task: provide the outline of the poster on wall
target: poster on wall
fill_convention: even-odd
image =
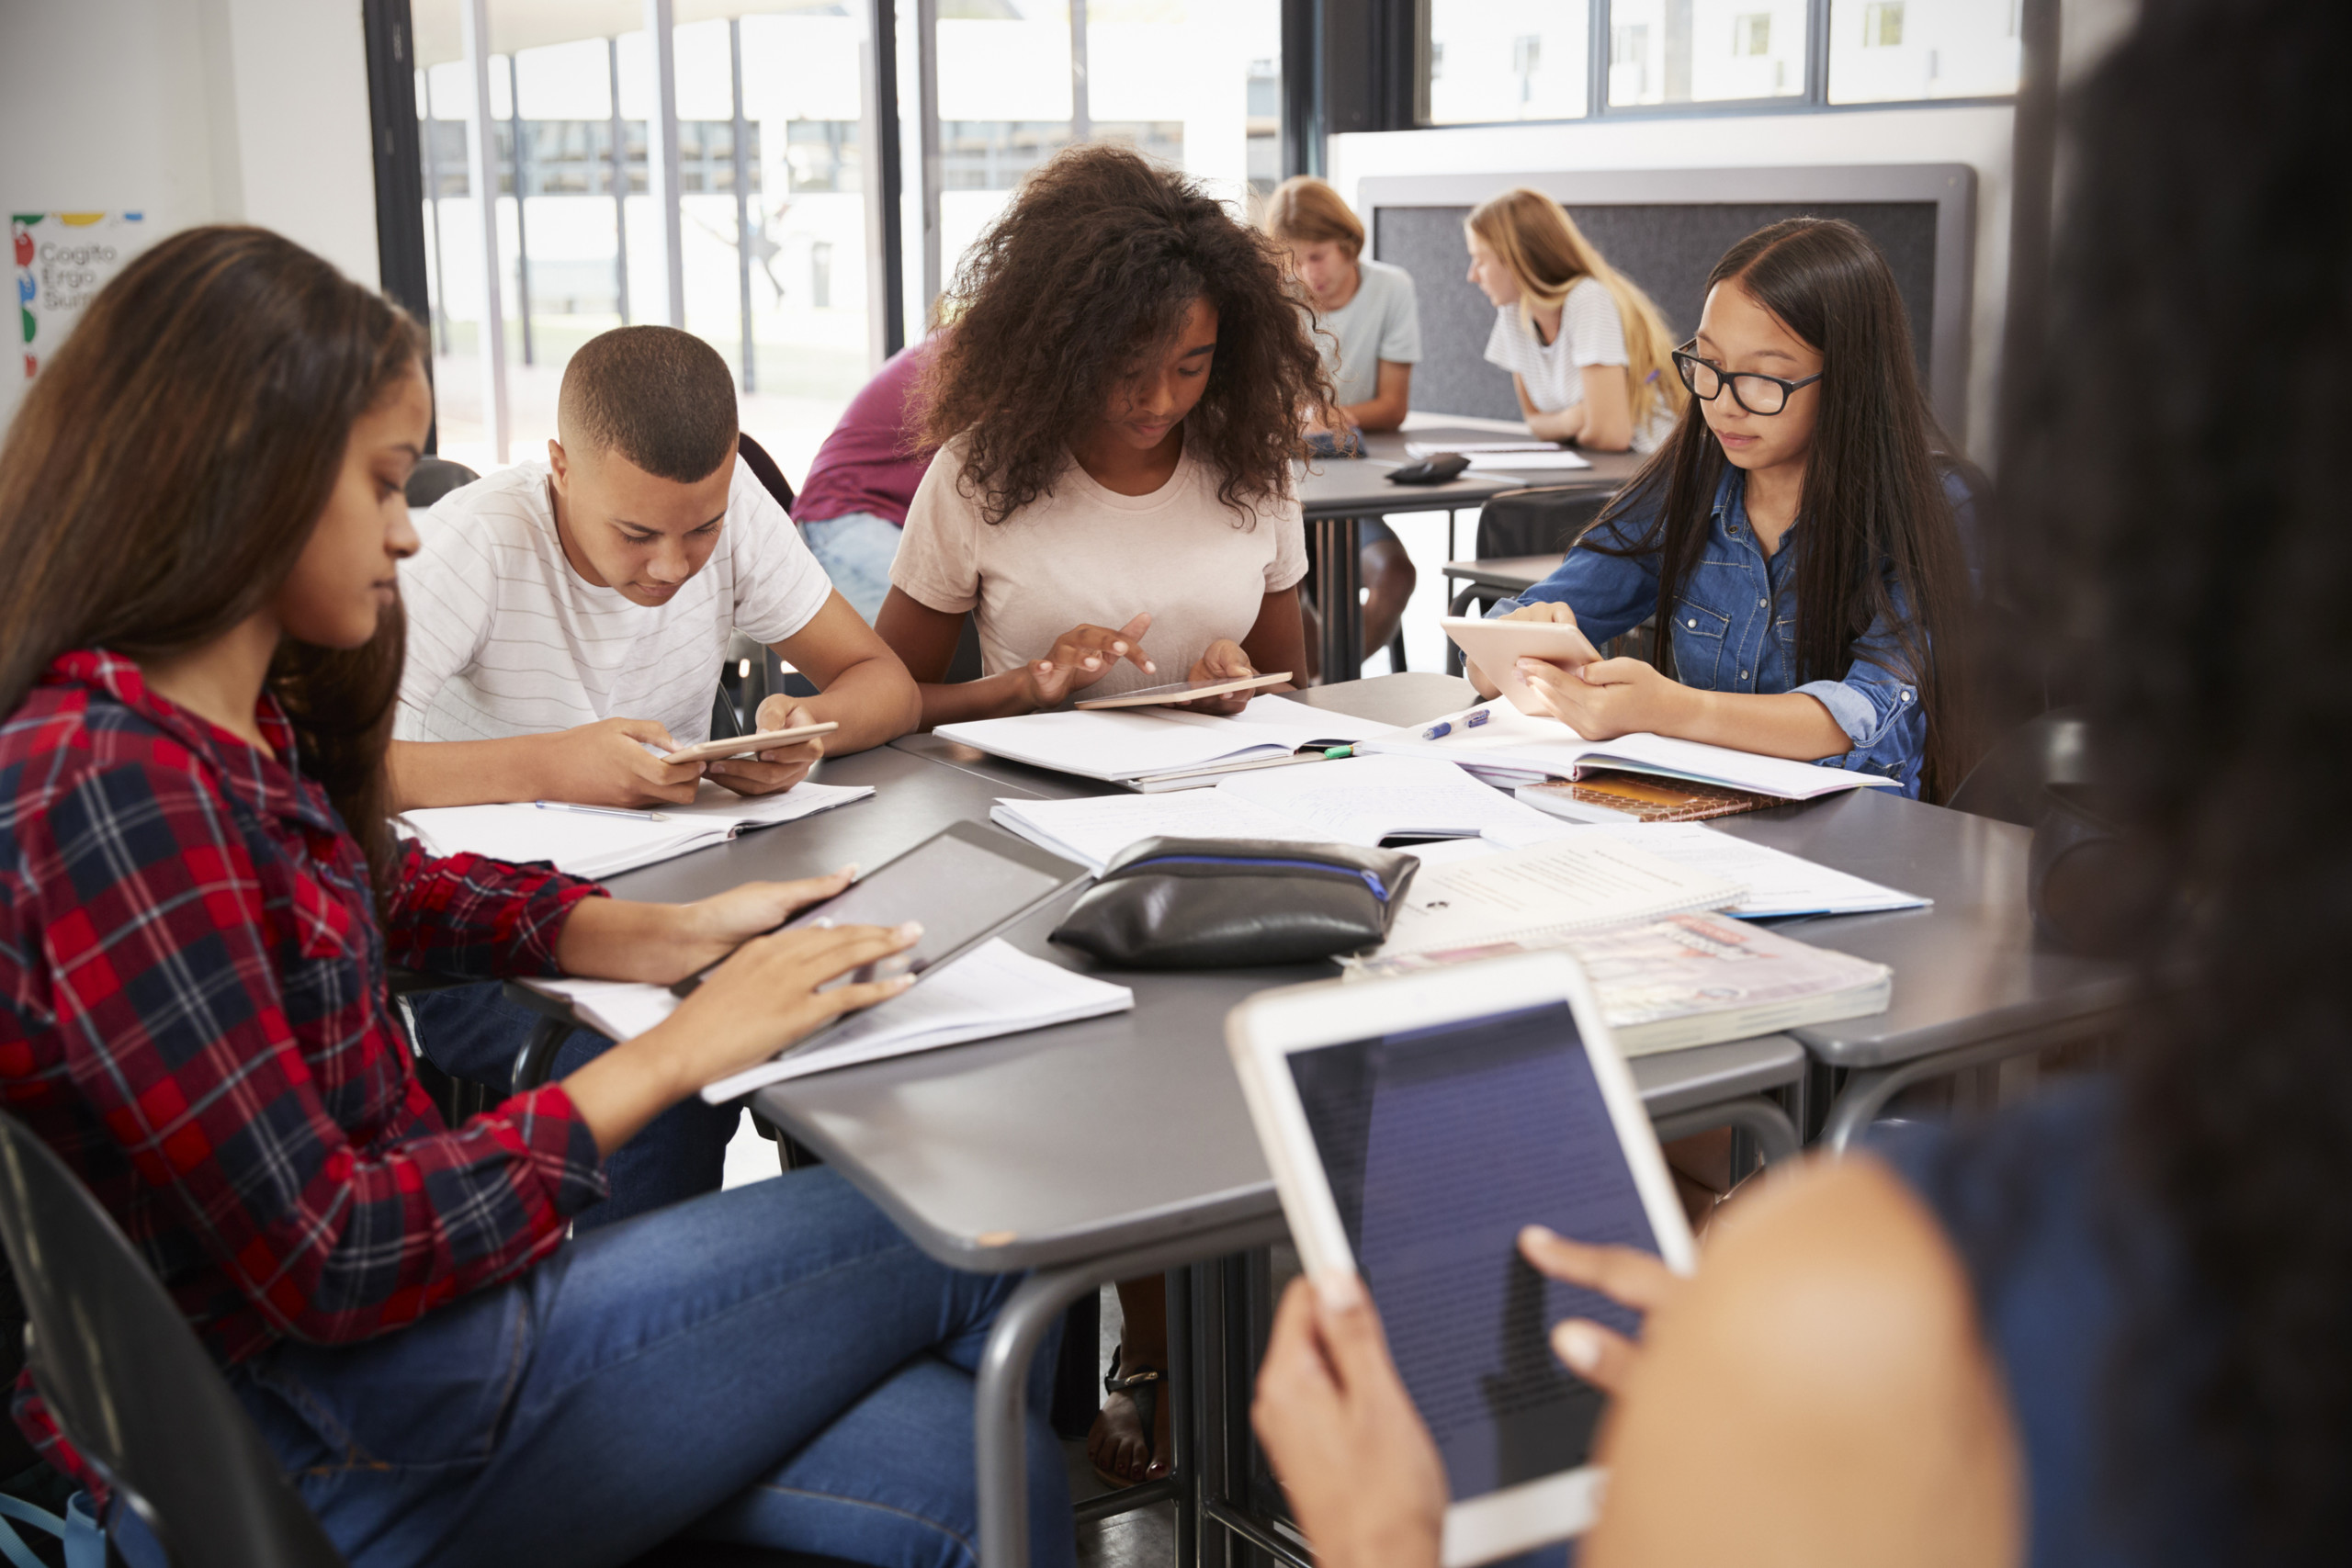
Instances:
[[[10,220],[12,257],[15,265],[25,380],[37,376],[42,360],[61,344],[88,302],[146,242],[147,230],[142,212],[13,213]]]

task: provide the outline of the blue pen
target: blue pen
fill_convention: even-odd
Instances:
[[[1424,740],[1435,740],[1453,732],[1457,726],[1457,721],[1441,721],[1423,729],[1419,737]],[[1465,714],[1458,722],[1459,728],[1465,729],[1477,728],[1487,722],[1491,715],[1490,709],[1482,707]]]

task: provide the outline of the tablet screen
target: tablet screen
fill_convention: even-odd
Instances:
[[[918,971],[967,944],[1062,885],[1068,877],[953,833],[943,833],[884,865],[832,898],[787,922],[786,930],[805,928],[818,923],[895,925],[909,919],[920,919],[925,928],[911,955]],[[1082,874],[1077,866],[1062,866],[1070,876]]]
[[[1568,1006],[1560,1002],[1442,1026],[1291,1053],[1286,1058],[1357,1265],[1380,1311],[1399,1372],[1443,1455],[1456,1502],[1577,1468],[1586,1462],[1604,1396],[1561,1367],[1546,1342],[1549,1328],[1567,1316],[1586,1316],[1633,1335],[1638,1314],[1590,1292],[1545,1280],[1517,1254],[1517,1232],[1532,1222],[1579,1240],[1658,1250],[1651,1226]]]

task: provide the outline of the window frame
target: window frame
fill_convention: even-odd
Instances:
[[[1430,0],[1371,0],[1371,5],[1410,14],[1411,67],[1415,88],[1410,129],[1444,130],[1657,119],[1724,118],[2015,105],[2017,94],[1978,95],[1836,103],[1829,100],[1829,28],[1833,0],[1806,0],[1805,80],[1802,93],[1762,97],[1660,104],[1611,105],[1608,93],[1613,0],[1589,0],[1587,108],[1584,116],[1440,122],[1430,120],[1428,85],[1432,43]]]

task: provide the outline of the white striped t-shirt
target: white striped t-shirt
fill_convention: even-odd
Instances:
[[[796,635],[823,608],[831,586],[782,508],[739,459],[718,541],[705,568],[660,607],[635,604],[614,589],[589,585],[569,565],[558,536],[544,460],[501,470],[454,491],[416,519],[422,548],[400,571],[408,625],[407,656],[394,734],[401,741],[458,741],[552,732],[615,716],[657,720],[682,747],[707,739],[715,690],[732,630],[769,646]]]

